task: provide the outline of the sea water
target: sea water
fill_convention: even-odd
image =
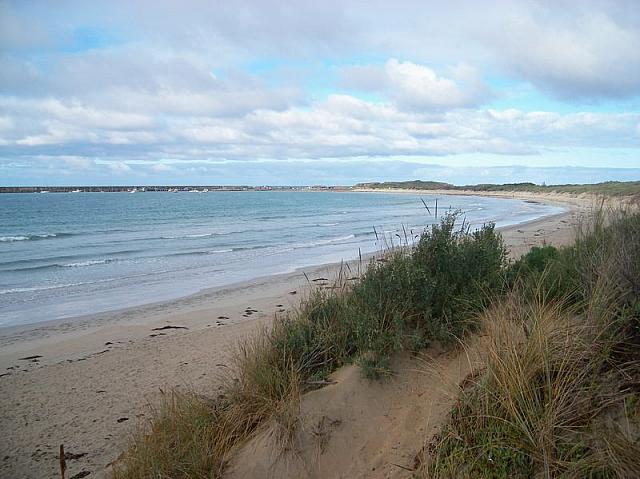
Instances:
[[[28,324],[101,312],[181,297],[203,290],[316,265],[353,259],[391,244],[409,241],[434,221],[435,197],[426,195],[340,192],[293,192],[246,191],[197,193],[181,192],[101,193],[0,194],[0,326]],[[481,197],[440,196],[439,215],[449,208],[457,210],[474,226],[493,221],[498,226],[520,223],[563,211],[557,207],[518,200]],[[422,200],[430,207],[430,215]]]

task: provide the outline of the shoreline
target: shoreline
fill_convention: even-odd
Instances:
[[[9,458],[0,463],[0,472],[16,477],[47,477],[56,475],[58,446],[63,443],[68,451],[88,454],[79,462],[96,477],[104,477],[108,472],[108,465],[124,450],[129,433],[144,419],[148,403],[156,403],[162,390],[189,389],[202,393],[214,393],[229,360],[230,348],[239,340],[268,325],[275,314],[296,307],[312,285],[328,284],[319,278],[332,278],[340,264],[334,263],[299,269],[292,273],[266,277],[200,293],[176,300],[83,317],[82,321],[58,320],[33,327],[15,326],[10,337],[0,330],[0,402],[3,412],[0,424],[7,438],[0,447],[1,456]],[[513,256],[518,256],[532,245],[546,242],[558,245],[569,243],[573,237],[573,227],[594,203],[583,200],[577,203],[558,201],[567,211],[499,229]],[[539,195],[529,195],[526,199],[548,202]],[[358,266],[356,260],[345,264]]]
[[[215,306],[216,301],[239,303],[242,296],[258,296],[259,301],[267,288],[270,293],[284,296],[284,292],[275,290],[310,290],[305,276],[328,276],[330,280],[342,264],[355,267],[360,260],[353,259],[343,261],[299,267],[289,272],[263,276],[218,287],[206,288],[188,295],[100,312],[19,325],[0,326],[0,372],[13,365],[22,357],[39,356],[38,363],[49,364],[86,355],[100,350],[104,343],[102,336],[94,338],[96,332],[101,329],[126,328],[130,326],[145,326],[158,327],[175,319],[182,319],[186,327],[203,327],[201,319],[211,322],[213,318],[201,318],[204,313],[211,313],[213,308],[225,310],[221,315],[234,314],[225,306]],[[535,202],[564,207],[565,211],[497,228],[503,235],[514,229],[552,220],[571,211],[566,202],[537,201]],[[414,194],[441,194],[440,189],[434,193],[430,190],[355,190],[354,193],[367,192]],[[74,340],[79,336],[85,336],[81,347],[70,350],[68,346],[63,348],[51,348],[51,343]],[[378,251],[362,254],[363,267],[377,255]],[[140,339],[141,335],[134,335],[134,339]]]
[[[336,269],[343,263],[351,265],[358,263],[358,258],[337,262],[323,263],[297,267],[291,271],[261,276],[220,286],[205,288],[195,292],[166,299],[154,300],[140,304],[90,313],[23,324],[0,326],[0,370],[5,367],[5,356],[9,348],[26,337],[30,340],[47,337],[51,334],[72,332],[113,325],[136,318],[137,323],[152,324],[158,321],[157,314],[169,310],[183,312],[190,309],[196,309],[219,298],[275,282],[286,283],[299,287],[299,281],[293,281],[294,277],[303,278],[305,274],[312,275],[321,270],[325,272]],[[369,189],[371,190],[359,189],[352,193],[372,192],[379,193],[394,193],[420,195],[428,195],[441,194],[441,190],[401,190],[387,189],[383,190]],[[564,214],[564,211],[496,228],[500,231],[507,231],[517,226],[523,226]],[[375,251],[362,254],[363,263],[381,252]],[[567,208],[567,204],[563,202],[534,201],[541,203]],[[470,196],[492,196],[476,194]],[[453,197],[457,194],[449,192]]]
[[[178,305],[186,301],[214,293],[237,288],[244,288],[254,283],[285,277],[292,274],[298,274],[304,271],[339,264],[338,260],[321,259],[319,263],[317,258],[310,257],[303,261],[297,261],[301,266],[289,267],[285,265],[280,272],[263,273],[251,278],[241,279],[229,279],[230,283],[224,283],[214,286],[204,286],[199,289],[191,288],[178,292],[157,294],[152,298],[143,298],[141,302],[137,300],[131,301],[120,307],[105,306],[96,308],[92,311],[79,314],[73,312],[58,314],[52,319],[48,319],[22,324],[17,321],[20,316],[32,316],[37,317],[42,312],[27,310],[23,311],[17,310],[11,313],[15,316],[0,325],[0,349],[4,343],[1,338],[21,331],[45,328],[69,322],[84,322],[94,318],[104,320],[120,316],[128,312],[143,313],[146,309],[159,305],[164,305],[168,307],[174,303]],[[394,190],[358,189],[351,191],[340,191],[340,193],[375,193],[402,194],[415,196],[428,195],[435,196],[431,191],[415,190]],[[543,216],[514,223],[507,223],[497,229],[508,228],[518,224],[525,224],[531,221],[537,221],[551,215],[543,213]],[[564,203],[552,202],[529,201],[538,204],[548,203],[549,206],[563,207]],[[379,250],[362,253],[363,259],[376,254]],[[354,259],[341,260],[349,263]],[[491,196],[477,194],[471,196]],[[99,292],[94,295],[100,297]],[[319,191],[310,191],[311,194]],[[113,304],[118,300],[114,299]]]
[[[160,326],[171,318],[182,318],[186,326],[198,326],[198,321],[191,316],[199,313],[230,309],[224,304],[215,306],[215,302],[238,303],[241,297],[264,299],[271,295],[272,290],[279,290],[275,295],[284,298],[285,290],[294,300],[296,304],[309,288],[305,275],[310,278],[320,275],[333,275],[339,268],[342,263],[326,263],[307,267],[297,268],[291,272],[264,276],[219,287],[207,288],[185,296],[102,312],[25,324],[0,327],[0,370],[4,369],[8,353],[17,343],[47,339],[56,334],[89,334],[101,328],[136,326]],[[362,256],[363,265],[376,255],[378,253],[370,253]],[[48,358],[44,356],[38,360],[43,364],[54,362],[57,358]],[[355,267],[359,260],[344,261],[350,267]],[[20,354],[27,354],[31,351],[24,348]],[[210,323],[213,318],[206,318]]]

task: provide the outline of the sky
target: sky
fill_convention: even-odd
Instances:
[[[640,1],[618,1],[332,1],[313,2],[284,0],[183,1],[12,1],[0,0],[0,186],[20,185],[143,184],[350,184],[366,181],[423,179],[462,184],[523,181],[551,184],[640,179]]]

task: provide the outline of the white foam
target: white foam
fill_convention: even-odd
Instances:
[[[72,283],[50,285],[42,286],[38,286],[22,288],[13,288],[4,290],[0,290],[0,295],[6,294],[30,292],[41,291],[64,288],[78,286],[117,281],[117,278],[113,278],[109,279],[105,279],[96,281],[91,281]]]
[[[22,241],[29,240],[29,237],[25,236],[2,236],[4,237],[0,237],[0,242],[7,242]]]
[[[160,239],[180,239],[199,238],[212,237],[218,235],[217,233],[204,233],[202,234],[189,234],[185,235],[165,236],[161,236]]]
[[[58,236],[52,232],[47,234],[38,234],[26,235],[4,236],[0,237],[0,242],[4,242],[25,241],[32,240],[50,238]]]
[[[103,259],[101,260],[90,260],[82,262],[78,262],[65,264],[62,266],[67,267],[83,267],[101,264],[106,264],[111,262],[114,260],[108,259]]]
[[[313,242],[305,243],[294,246],[294,249],[299,249],[330,244],[344,242],[355,238],[355,234],[350,234],[350,235],[333,238],[324,240],[320,240]]]

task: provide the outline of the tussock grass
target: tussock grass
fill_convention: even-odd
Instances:
[[[234,449],[267,422],[273,426],[270,432],[276,441],[286,445],[297,420],[296,410],[300,396],[301,381],[300,372],[286,350],[281,352],[274,348],[280,330],[276,327],[242,342],[235,348],[233,372],[224,377],[224,392],[213,399],[191,393],[172,392],[164,395],[161,405],[154,410],[147,427],[136,435],[130,448],[114,467],[113,478],[214,478],[221,477],[230,455]]]
[[[148,426],[137,433],[136,440],[131,449],[124,454],[119,462],[114,465],[113,478],[135,477],[140,478],[197,477],[216,477],[217,473],[222,470],[221,454],[217,453],[221,447],[218,427],[219,423],[218,411],[212,402],[205,398],[191,393],[184,394],[173,391],[163,394],[161,404],[152,410],[153,420],[149,422]]]
[[[485,337],[486,368],[461,392],[448,423],[420,456],[419,477],[640,477],[640,415],[637,404],[640,393],[640,298],[638,287],[640,273],[640,214],[601,210],[590,222],[582,227],[575,245],[559,251],[546,248],[534,249],[510,270],[508,276],[515,286],[511,292],[481,314]]]

